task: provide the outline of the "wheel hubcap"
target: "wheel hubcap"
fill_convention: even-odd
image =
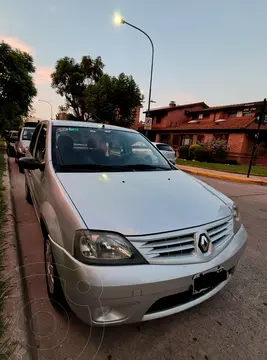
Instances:
[[[46,274],[48,287],[51,294],[54,294],[54,270],[53,259],[50,241],[48,240],[47,239],[46,250],[46,255],[45,253],[46,261]]]

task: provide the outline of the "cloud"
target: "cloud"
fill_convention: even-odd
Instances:
[[[50,84],[51,82],[51,75],[53,71],[53,68],[48,66],[38,66],[37,64],[36,68],[35,77],[34,75],[35,82],[37,85],[46,84]]]
[[[36,71],[34,75],[34,80],[36,85],[50,84],[51,82],[51,76],[50,76],[53,71],[53,68],[48,66],[36,65],[35,63],[36,69]],[[36,52],[34,48],[15,37],[11,37],[3,35],[0,35],[0,41],[3,41],[13,47],[22,51],[29,53],[33,56],[35,56]]]
[[[29,53],[32,55],[36,54],[35,53],[35,50],[30,46],[26,44],[17,38],[15,37],[10,37],[2,35],[0,35],[0,41],[5,41],[3,42],[7,43],[14,48],[18,49],[25,52]]]

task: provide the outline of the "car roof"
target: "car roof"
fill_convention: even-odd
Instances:
[[[137,131],[132,129],[122,127],[111,125],[98,123],[81,121],[58,120],[52,120],[48,121],[41,121],[43,122],[49,122],[54,126],[61,126],[66,127],[70,126],[77,127],[86,127],[97,128],[102,128],[104,124],[105,129],[112,130],[120,130],[129,132],[133,132],[137,133]]]

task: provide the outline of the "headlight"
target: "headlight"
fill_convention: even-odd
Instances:
[[[137,251],[122,235],[104,232],[100,232],[85,230],[78,230],[75,234],[74,254],[76,259],[84,263],[95,265],[121,265],[142,264],[146,264],[145,259]]]
[[[233,204],[232,211],[234,226],[234,234],[236,234],[239,230],[241,226],[241,221],[240,214],[238,208],[235,204]]]

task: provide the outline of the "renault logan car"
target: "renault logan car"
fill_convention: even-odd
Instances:
[[[30,146],[20,164],[25,170],[26,199],[34,204],[41,226],[44,238],[45,265],[48,294],[53,303],[64,297],[79,318],[86,323],[101,326],[145,321],[177,313],[200,303],[214,295],[224,287],[232,277],[244,250],[247,236],[235,204],[227,197],[200,181],[175,168],[144,136],[133,130],[94,123],[63,121],[41,122],[34,132]],[[147,151],[134,151],[137,145]]]

